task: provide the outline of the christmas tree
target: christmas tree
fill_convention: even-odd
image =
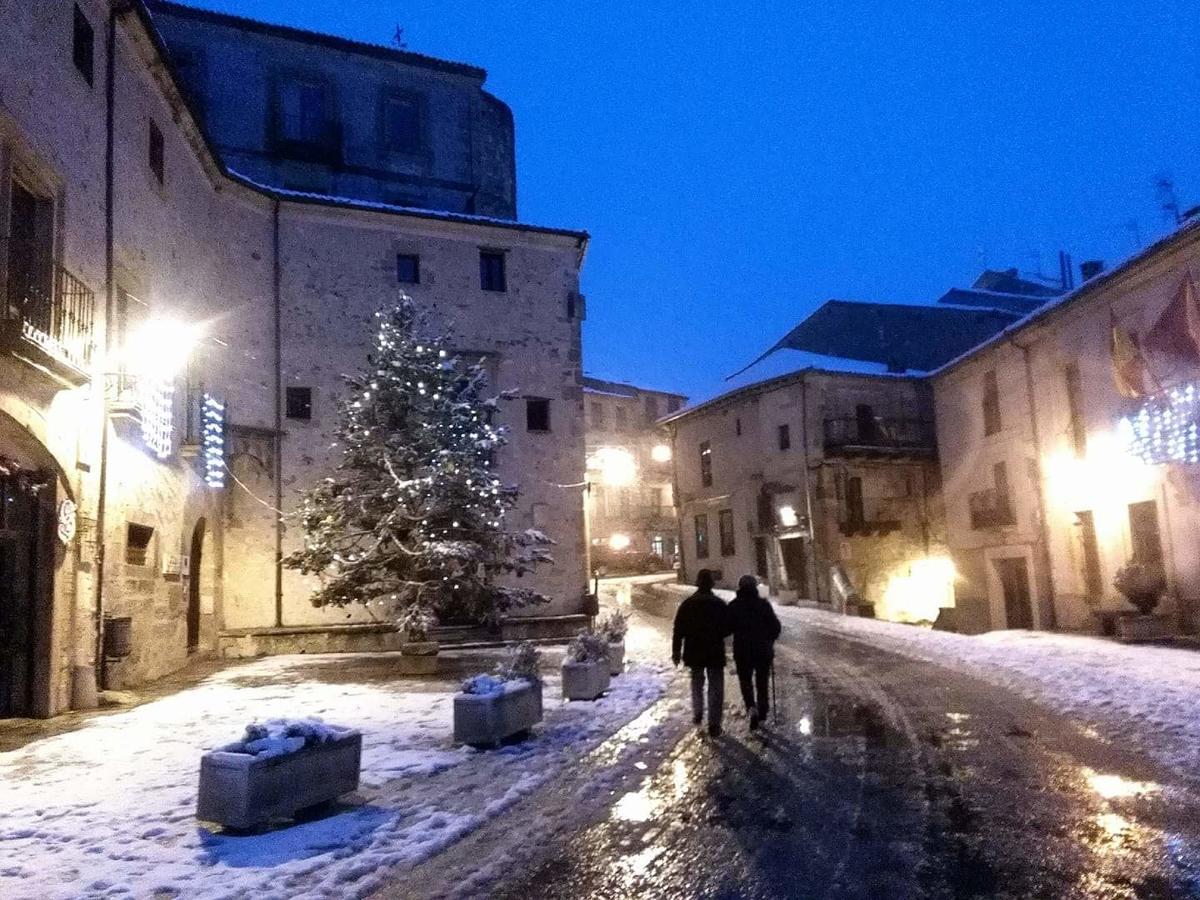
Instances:
[[[386,608],[412,640],[420,640],[440,613],[492,623],[513,607],[547,600],[535,592],[496,583],[498,575],[524,575],[539,563],[551,563],[548,538],[536,530],[509,531],[505,519],[518,500],[518,487],[504,484],[493,470],[496,452],[506,443],[505,429],[492,423],[502,397],[490,397],[483,367],[455,358],[447,348],[448,335],[431,335],[413,301],[403,294],[392,309],[377,313],[378,329],[365,372],[346,378],[347,391],[340,401],[336,448],[343,452],[334,473],[305,494],[297,515],[304,532],[304,547],[285,557],[287,567],[319,576],[320,584],[312,599],[316,606],[372,605]]]

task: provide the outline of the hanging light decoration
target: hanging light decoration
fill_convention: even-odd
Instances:
[[[225,406],[210,394],[205,393],[203,398],[202,419],[202,452],[205,482],[209,488],[219,489],[225,486],[226,473],[225,464]]]
[[[1200,463],[1200,428],[1197,423],[1200,416],[1200,391],[1194,381],[1174,387],[1148,398],[1136,412],[1121,419],[1120,429],[1129,452],[1147,464],[1182,463]]]
[[[140,418],[143,441],[161,460],[169,457],[172,451],[174,412],[174,379],[170,378],[143,376],[138,379],[137,396],[137,405]]]

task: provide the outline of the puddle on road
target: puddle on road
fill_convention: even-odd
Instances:
[[[1140,797],[1161,792],[1161,785],[1153,782],[1135,781],[1116,774],[1103,774],[1089,768],[1085,768],[1081,771],[1089,787],[1100,797],[1105,800],[1123,799]]]

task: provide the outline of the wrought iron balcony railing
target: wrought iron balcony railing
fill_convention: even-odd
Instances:
[[[935,427],[931,421],[922,419],[877,417],[868,419],[857,417],[835,417],[824,420],[824,444],[826,452],[868,452],[933,454],[936,449]]]
[[[94,292],[77,277],[65,269],[48,263],[30,264],[31,257],[16,251],[23,249],[10,247],[8,275],[0,324],[7,348],[27,357],[37,357],[31,361],[74,383],[81,384],[89,379],[94,345],[95,313]]]

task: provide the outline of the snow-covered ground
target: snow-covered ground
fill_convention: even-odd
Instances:
[[[0,755],[0,897],[45,899],[90,897],[361,897],[404,869],[441,851],[552,779],[662,696],[668,676],[663,664],[637,661],[637,633],[631,633],[631,664],[606,696],[595,702],[563,704],[555,659],[546,663],[545,719],[529,741],[493,751],[478,751],[451,744],[451,706],[455,683],[386,678],[386,655],[369,658],[369,677],[362,677],[363,656],[298,656],[269,658],[222,671],[191,688],[122,712],[91,718],[74,731],[34,741],[22,749]],[[314,715],[364,733],[362,788],[352,804],[325,818],[254,836],[222,835],[199,825],[194,814],[200,752],[238,738],[249,721]]]
[[[966,672],[1036,700],[1087,725],[1103,737],[1141,751],[1191,780],[1200,775],[1200,653],[1191,650],[1145,645],[1126,645],[1091,637],[1028,631],[998,631],[976,636],[965,636],[876,620],[842,616],[816,609],[779,607],[779,613],[785,627],[815,629]]]

